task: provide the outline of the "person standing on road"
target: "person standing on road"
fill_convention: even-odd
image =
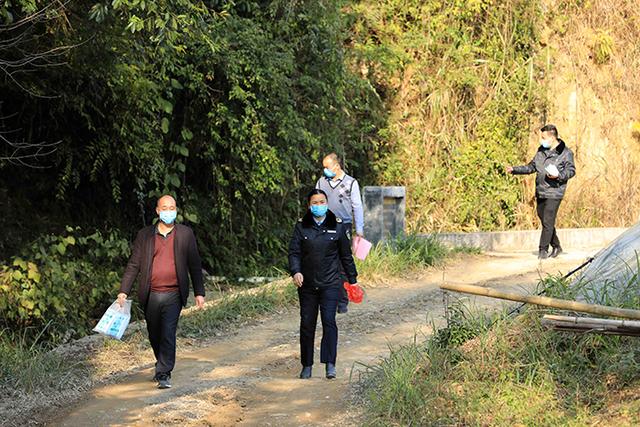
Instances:
[[[336,310],[343,286],[343,279],[341,271],[343,267],[349,283],[357,285],[357,271],[352,255],[349,235],[350,231],[339,218],[328,208],[327,194],[323,190],[314,189],[307,196],[308,210],[295,226],[289,247],[289,269],[295,285],[297,286],[300,305],[300,341],[302,370],[299,378],[306,379],[311,378],[314,355],[314,343],[318,312],[320,311],[323,333],[321,343],[321,363],[325,363],[326,378],[331,379],[336,378],[336,366],[338,331],[336,320]]]
[[[566,191],[568,181],[575,176],[576,172],[573,153],[558,136],[557,128],[552,123],[540,128],[540,146],[533,159],[526,165],[506,168],[507,172],[515,175],[536,173],[536,191],[537,213],[542,225],[538,256],[541,260],[550,257],[554,258],[561,254],[562,250],[555,226],[558,209]],[[547,252],[550,244],[552,249],[551,253]]]
[[[197,307],[201,309],[204,305],[205,293],[200,256],[197,247],[195,236],[191,228],[175,223],[177,212],[176,201],[171,195],[165,195],[158,199],[156,209],[159,219],[158,224],[146,227],[139,231],[133,245],[132,253],[122,277],[118,302],[123,305],[132,288],[134,282],[139,275],[138,298],[144,311],[149,338],[156,360],[154,381],[158,381],[158,388],[165,389],[171,387],[171,373],[175,365],[176,347],[176,332],[178,321],[182,307],[186,305],[189,292],[189,275],[192,283]]]
[[[346,174],[342,168],[340,159],[335,153],[331,153],[323,158],[323,177],[317,181],[315,188],[323,190],[328,198],[328,204],[329,210],[342,220],[344,226],[349,232],[349,238],[355,225],[355,234],[363,238],[364,232],[364,223],[363,206],[361,196],[360,188],[357,180],[351,176]],[[349,300],[346,291],[342,287],[341,295],[338,306],[338,313],[347,313]]]

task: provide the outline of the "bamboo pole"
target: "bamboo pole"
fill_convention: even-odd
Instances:
[[[439,288],[447,290],[495,298],[522,302],[572,311],[582,312],[605,316],[618,317],[637,320],[640,320],[640,310],[626,309],[586,303],[532,295],[525,295],[501,291],[496,289],[470,285],[442,284]]]
[[[622,328],[611,326],[603,326],[590,328],[573,325],[555,324],[551,323],[549,324],[545,323],[545,326],[553,328],[553,330],[566,332],[579,333],[596,333],[606,335],[612,335],[627,336],[640,337],[640,330],[632,328]]]
[[[583,325],[588,325],[590,326],[597,325],[634,328],[640,329],[640,321],[630,320],[605,319],[599,318],[570,316],[552,315],[544,315],[543,320],[555,321],[570,324]]]
[[[581,317],[546,315],[542,319],[542,324],[547,327],[550,327],[556,330],[580,333],[597,333],[613,335],[640,336],[640,321],[618,320]]]

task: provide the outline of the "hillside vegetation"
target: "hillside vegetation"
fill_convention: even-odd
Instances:
[[[377,179],[387,184],[408,186],[408,226],[415,231],[524,229],[538,227],[534,206],[534,178],[516,179],[504,175],[504,165],[528,162],[538,148],[538,128],[548,122],[558,125],[561,136],[576,154],[577,176],[571,183],[559,217],[560,226],[568,227],[633,225],[640,214],[639,191],[634,184],[640,176],[640,108],[636,101],[640,95],[640,83],[637,71],[640,61],[640,15],[636,2],[599,0],[525,1],[458,0],[453,2],[388,0],[358,2],[349,8],[354,15],[352,49],[357,69],[373,83],[388,109],[388,120],[379,135],[386,152],[376,164]]]
[[[640,96],[640,75],[637,71],[640,66],[640,12],[637,2],[625,0],[615,2],[599,0],[585,2],[565,0],[561,2],[548,2],[544,7],[549,19],[540,41],[540,54],[549,65],[547,73],[539,78],[546,82],[549,103],[547,117],[557,123],[569,144],[575,149],[578,174],[572,183],[560,212],[561,226],[628,226],[640,220],[640,192],[636,184],[640,178],[640,105],[637,101]]]
[[[156,196],[168,192],[177,195],[180,221],[194,227],[206,270],[213,275],[272,275],[286,267],[286,249],[293,222],[305,211],[303,196],[320,175],[322,154],[336,150],[344,159],[346,170],[359,178],[362,184],[406,185],[408,192],[407,228],[413,233],[443,230],[488,230],[538,227],[533,208],[533,179],[505,176],[504,166],[528,161],[538,144],[536,129],[547,121],[554,122],[576,154],[578,171],[560,211],[560,226],[616,226],[632,224],[638,216],[640,165],[639,59],[640,15],[633,1],[456,0],[451,2],[410,0],[289,2],[285,1],[83,1],[64,3],[45,0],[9,0],[0,5],[0,94],[0,209],[5,225],[0,244],[0,310],[3,326],[19,329],[33,326],[35,334],[53,319],[48,331],[59,339],[83,332],[114,296],[131,241],[139,227],[154,223]]]
[[[537,2],[514,0],[507,1],[461,0],[450,2],[433,2],[388,0],[359,2],[350,7],[354,16],[352,50],[357,66],[382,96],[389,113],[388,120],[380,134],[385,150],[376,165],[379,180],[386,184],[405,185],[408,189],[408,221],[411,229],[420,231],[451,230],[504,229],[520,225],[519,215],[525,192],[521,183],[504,175],[505,165],[523,161],[527,157],[530,129],[540,122],[539,117],[545,105],[544,87],[538,84],[535,75],[540,66],[536,53],[541,12]]]

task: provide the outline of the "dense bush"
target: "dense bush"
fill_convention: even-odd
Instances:
[[[11,331],[29,330],[31,335],[43,334],[47,339],[57,341],[85,334],[92,325],[92,319],[99,317],[117,293],[121,271],[129,253],[129,243],[116,232],[84,234],[80,230],[69,227],[65,235],[55,236],[51,235],[42,237],[25,249],[21,255],[12,258],[11,263],[0,267],[0,328],[7,328]]]
[[[248,273],[284,263],[285,246],[293,224],[301,212],[301,197],[315,182],[321,170],[320,157],[334,150],[345,157],[348,169],[364,179],[381,115],[381,104],[368,82],[345,66],[343,41],[347,27],[337,0],[295,3],[278,1],[196,2],[185,1],[121,1],[96,3],[83,1],[68,4],[57,19],[43,23],[41,43],[74,45],[64,57],[64,66],[39,68],[20,76],[20,87],[11,81],[0,81],[0,90],[7,95],[2,105],[3,128],[15,130],[12,139],[61,141],[53,155],[35,160],[45,169],[30,169],[16,162],[1,162],[0,192],[9,198],[8,211],[29,211],[30,216],[7,215],[9,229],[22,230],[0,244],[3,258],[13,255],[23,244],[41,233],[61,232],[61,224],[75,224],[102,229],[108,224],[129,236],[153,219],[155,198],[168,191],[177,195],[183,221],[194,225],[206,266],[212,273]],[[62,30],[55,26],[66,20],[70,25]],[[44,99],[31,94],[52,95]],[[5,156],[11,148],[3,146]]]
[[[276,0],[229,2],[156,1],[119,0],[112,2],[73,2],[34,27],[31,50],[38,51],[60,45],[74,46],[65,52],[58,67],[36,67],[0,83],[5,99],[1,106],[2,127],[14,141],[60,141],[55,154],[37,160],[36,165],[53,167],[35,170],[6,160],[12,147],[2,145],[0,195],[6,195],[10,237],[0,242],[0,257],[7,258],[41,233],[62,232],[61,223],[104,229],[107,224],[129,235],[152,219],[154,198],[165,192],[176,193],[183,220],[195,226],[206,267],[217,274],[250,273],[284,263],[285,244],[293,221],[302,212],[301,196],[319,175],[321,155],[334,150],[345,157],[347,169],[365,184],[370,182],[408,185],[408,218],[411,229],[422,231],[444,228],[482,229],[505,228],[516,224],[524,186],[504,175],[504,166],[525,158],[531,115],[542,104],[543,93],[534,80],[537,4],[519,0],[499,5],[496,1],[458,0],[450,3],[388,0],[382,2],[329,0],[299,3]],[[24,1],[7,2],[15,19],[26,14]],[[17,210],[29,212],[29,216],[10,215]]]

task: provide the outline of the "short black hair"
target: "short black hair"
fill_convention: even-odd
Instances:
[[[307,198],[307,203],[310,203],[311,198],[315,195],[320,194],[324,195],[327,200],[328,200],[328,196],[327,196],[326,192],[320,189],[314,188],[308,193]]]
[[[551,133],[556,139],[558,136],[558,131],[555,125],[551,124],[545,124],[540,130],[540,132],[544,132]]]

